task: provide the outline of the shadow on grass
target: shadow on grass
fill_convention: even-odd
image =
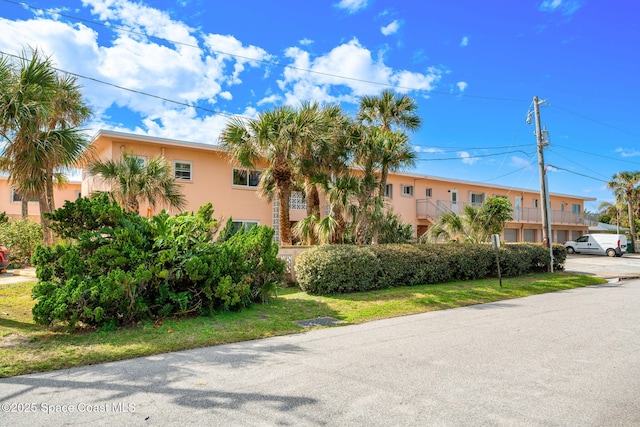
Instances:
[[[0,318],[0,328],[6,328],[14,330],[18,333],[22,332],[26,333],[28,332],[43,331],[45,328],[42,327],[33,323],[20,321],[17,320]]]

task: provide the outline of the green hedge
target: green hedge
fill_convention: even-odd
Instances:
[[[296,277],[302,289],[311,294],[328,294],[361,291],[411,285],[440,283],[457,280],[470,280],[497,276],[496,254],[490,245],[482,245],[451,243],[447,244],[395,244],[368,246],[334,245],[314,247],[298,256],[296,260]],[[517,276],[533,272],[548,271],[549,255],[548,249],[535,243],[503,244],[498,251],[502,276]],[[554,270],[562,270],[566,257],[565,247],[561,245],[554,245]]]
[[[40,324],[63,323],[72,326],[78,323],[109,328],[133,323],[143,319],[195,314],[206,315],[222,310],[240,309],[254,301],[264,301],[284,279],[284,262],[278,258],[278,246],[273,241],[273,228],[259,226],[233,234],[224,231],[219,241],[211,239],[218,226],[210,203],[196,212],[170,216],[164,212],[149,220],[136,214],[128,213],[104,196],[92,199],[83,198],[66,204],[48,217],[52,220],[52,228],[58,235],[74,240],[51,247],[38,247],[33,257],[39,282],[33,287],[33,296],[37,301],[33,309],[34,320]]]

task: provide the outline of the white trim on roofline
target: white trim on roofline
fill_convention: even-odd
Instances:
[[[119,139],[126,139],[144,143],[159,144],[183,148],[202,149],[201,150],[227,152],[221,146],[212,144],[201,143],[164,138],[116,131],[106,130],[98,130],[91,140],[91,145],[100,137],[109,137]]]
[[[200,149],[209,151],[228,152],[219,145],[191,142],[123,132],[107,130],[99,130],[92,139],[92,143],[101,136],[134,140],[139,142],[148,143],[153,143],[185,148]],[[539,193],[540,190],[512,187],[501,185],[455,179],[444,177],[440,177],[410,173],[389,172],[393,175],[411,178],[415,180],[427,180],[478,186],[496,189],[501,189],[513,192]],[[566,197],[588,201],[594,201],[598,198],[580,196],[561,193],[555,193],[549,192],[550,196]]]

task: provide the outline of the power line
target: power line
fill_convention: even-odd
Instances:
[[[420,153],[431,154],[441,154],[454,152],[458,152],[464,150],[481,150],[504,149],[508,149],[516,147],[530,147],[532,144],[525,144],[505,146],[496,146],[486,147],[488,146],[480,147],[465,147],[449,150],[441,150],[441,148],[454,148],[452,147],[432,146],[416,144],[412,144],[413,146],[423,148],[433,149],[438,151],[431,152],[427,151],[419,151]]]
[[[458,160],[471,159],[489,157],[517,153],[521,153],[528,157],[532,156],[532,154],[521,150],[513,150],[509,151],[497,153],[481,155],[469,156],[462,157],[446,158],[422,159],[417,159],[417,161],[437,161],[454,160]],[[424,153],[427,154],[432,154],[430,153]]]
[[[248,61],[290,69],[335,78],[397,89],[416,91],[424,91],[427,89],[422,89],[405,86],[395,85],[363,79],[353,77],[343,76],[331,73],[307,69],[290,65],[282,64],[277,62],[248,57],[232,53],[206,48],[210,52],[242,59]],[[129,29],[123,26],[115,25],[110,25],[61,13],[55,10],[39,8],[22,2],[18,2],[10,0],[1,0],[5,2],[49,14],[55,15],[89,24],[103,27],[112,30],[116,30],[178,45],[200,49],[200,46],[168,39]],[[444,95],[477,99],[482,99],[499,101],[520,102],[526,101],[522,99],[506,98],[463,94],[465,93],[456,94],[449,92],[433,90],[427,90],[430,93]]]
[[[582,153],[601,158],[608,159],[620,162],[628,163],[638,165],[640,165],[640,162],[635,162],[621,159],[609,156],[606,156],[599,153],[594,153],[582,150],[576,149],[575,148],[562,145],[554,143],[554,146]]]
[[[96,78],[90,77],[64,70],[55,67],[51,67],[52,69],[72,76],[77,77],[113,87],[122,90],[150,97],[171,103],[204,111],[212,114],[219,115],[230,118],[239,117],[239,118],[248,119],[248,117],[240,115],[224,113],[184,102],[174,100],[160,96],[114,84]],[[0,54],[23,60],[26,58],[5,52],[0,50]]]
[[[569,173],[587,178],[606,183],[610,182],[609,181],[600,179],[595,177],[569,170],[569,169],[558,167],[557,166],[548,164],[548,166],[553,168],[559,170],[565,171]]]
[[[584,115],[579,113],[574,112],[562,107],[560,107],[554,104],[548,104],[551,106],[566,112],[574,115],[601,125],[618,131],[630,135],[637,137],[640,137],[640,134],[637,134],[617,127],[601,121]]]
[[[564,156],[563,156],[555,151],[548,148],[550,152],[584,169],[594,174],[607,178],[606,176],[600,173],[588,168],[587,167],[572,160]]]

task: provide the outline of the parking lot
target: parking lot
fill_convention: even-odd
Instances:
[[[621,257],[610,257],[599,255],[572,254],[567,256],[565,267],[565,271],[570,272],[591,275],[611,279],[640,278],[640,254],[625,254]]]

